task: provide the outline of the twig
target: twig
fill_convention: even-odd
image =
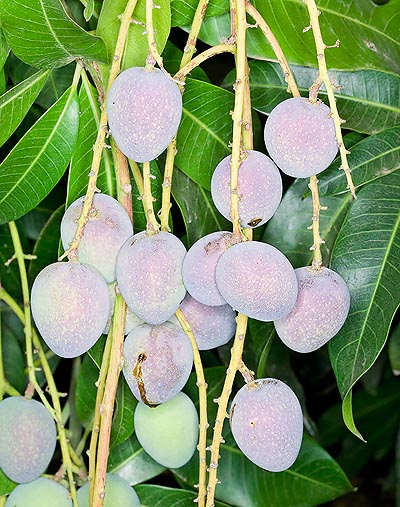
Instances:
[[[160,8],[154,4],[152,0],[146,0],[146,33],[148,42],[149,52],[150,54],[148,58],[148,66],[153,67],[155,62],[156,62],[161,69],[163,69],[163,61],[157,49],[154,32],[153,21],[153,8]]]
[[[338,111],[336,101],[334,94],[334,87],[329,78],[325,56],[325,51],[328,47],[324,42],[322,36],[318,18],[320,13],[318,10],[314,0],[304,0],[308,10],[310,18],[310,22],[316,46],[319,72],[317,79],[310,89],[310,100],[316,100],[319,89],[322,83],[325,84],[331,112],[331,116],[334,122],[336,137],[338,144],[341,160],[341,165],[340,169],[344,170],[346,176],[348,188],[354,197],[356,197],[355,190],[351,175],[351,170],[348,163],[347,156],[348,152],[345,147],[342,136],[341,127],[343,121],[340,117]],[[338,47],[339,41],[337,43],[330,47]]]
[[[143,203],[146,216],[147,223],[146,228],[146,234],[150,235],[159,232],[159,224],[157,220],[154,212],[154,208],[153,204],[154,200],[151,189],[151,181],[150,162],[143,162],[143,182],[144,188],[143,199]]]
[[[207,385],[205,379],[200,355],[195,337],[190,325],[180,307],[175,313],[180,323],[182,328],[187,335],[191,342],[194,356],[194,363],[197,379],[197,384],[199,392],[199,410],[200,416],[198,449],[199,453],[199,474],[198,495],[197,502],[199,507],[204,507],[206,496],[206,474],[207,470],[206,457],[207,433],[208,424],[207,415]]]
[[[320,235],[320,211],[328,208],[321,206],[319,198],[318,185],[318,180],[316,176],[311,176],[308,186],[312,194],[313,210],[312,221],[312,225],[308,228],[313,230],[313,244],[310,248],[313,252],[313,256],[312,267],[313,271],[317,272],[321,271],[322,265],[322,259],[321,246],[324,242]]]
[[[299,91],[292,72],[285,56],[275,36],[266,22],[256,8],[247,0],[246,3],[246,10],[248,13],[254,20],[265,36],[271,46],[282,69],[291,94],[295,97],[299,97],[300,95]]]

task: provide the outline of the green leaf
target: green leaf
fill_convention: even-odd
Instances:
[[[0,122],[2,126],[0,133],[0,147],[10,137],[21,122],[43,87],[50,73],[48,70],[42,70],[12,88],[0,97]]]
[[[171,0],[172,22],[172,26],[182,26],[191,24],[198,4],[198,0]],[[222,15],[229,10],[229,4],[224,0],[210,0],[205,15],[206,17],[210,17]]]
[[[215,207],[212,200],[210,192],[206,190],[192,180],[181,171],[176,168],[174,172],[172,189],[173,195],[181,211],[185,223],[187,242],[188,245],[192,245],[196,241],[202,237],[212,232],[219,230],[230,230],[232,226],[218,211]]]
[[[2,29],[0,25],[0,67],[3,68],[9,54],[9,48]]]
[[[10,480],[4,473],[0,468],[0,496],[5,495],[11,492],[17,485],[17,484]]]
[[[7,307],[0,306],[0,333],[2,345],[2,357],[5,377],[8,383],[23,394],[27,385],[27,377],[25,369],[26,358],[23,350],[25,345],[22,338],[24,334],[23,325],[13,312]]]
[[[176,489],[155,485],[138,485],[135,489],[141,501],[141,507],[193,507],[197,494],[191,491]],[[220,502],[215,502],[215,507],[228,507],[227,505]]]
[[[385,343],[391,322],[399,303],[400,279],[398,266],[399,250],[399,197],[400,176],[397,172],[366,185],[358,194],[358,197],[349,212],[337,238],[331,260],[331,268],[342,276],[348,285],[351,296],[350,312],[344,325],[337,335],[331,340],[329,346],[331,362],[343,401],[343,413],[346,423],[350,430],[356,433],[351,408],[351,389],[360,377],[373,365]]]
[[[381,459],[389,453],[393,448],[400,419],[400,413],[398,409],[400,398],[399,379],[391,379],[382,383],[375,394],[371,394],[363,390],[354,393],[354,414],[361,432],[366,437],[367,443],[362,442],[349,433],[341,418],[341,408],[339,403],[328,408],[318,421],[317,425],[319,429],[319,441],[324,447],[339,444],[340,448],[337,459],[346,472],[354,476],[366,465],[371,458]]]
[[[351,148],[351,152],[348,156],[348,160],[352,173],[352,178],[356,188],[383,177],[391,173],[400,169],[400,125],[366,138],[355,145]],[[341,164],[340,159],[336,159],[327,170],[320,174],[319,179],[320,179],[319,190],[321,196],[332,195],[342,193],[347,191],[347,184],[345,176],[339,169]]]
[[[396,376],[400,375],[400,324],[397,324],[392,333],[389,340],[388,355],[389,353],[390,364],[393,372]]]
[[[35,101],[35,103],[45,109],[47,109],[60,98],[63,93],[70,87],[76,67],[75,62],[61,68],[51,69],[47,80]],[[29,77],[34,75],[37,71],[34,67],[29,66],[20,60],[14,55],[10,54],[7,63],[7,70],[11,79],[14,84],[18,84]]]
[[[133,436],[116,447],[111,448],[108,463],[108,471],[115,472],[126,480],[132,485],[135,485],[153,478],[157,476],[165,470],[165,468],[153,460],[144,450],[137,440],[136,436]]]
[[[216,488],[216,495],[219,500],[232,504],[238,507],[312,507],[337,498],[349,492],[353,489],[346,476],[336,462],[314,441],[310,437],[304,436],[299,456],[293,466],[284,472],[276,473],[268,472],[258,467],[248,460],[236,446],[223,444],[220,451],[221,456],[218,468],[218,479],[222,482]],[[191,460],[188,465],[175,471],[180,479],[191,485],[197,483],[197,475],[196,460]]]
[[[139,0],[132,16],[135,22],[130,25],[128,33],[127,41],[121,65],[121,70],[136,66],[145,66],[148,53],[148,44],[144,26],[146,18],[145,13],[145,0]],[[120,26],[120,21],[119,16],[123,13],[126,6],[126,0],[105,0],[101,10],[96,33],[104,40],[109,58],[111,61],[114,55],[116,42]],[[157,4],[160,8],[153,9],[153,24],[155,32],[155,40],[159,54],[163,51],[170,32],[171,14],[169,0],[158,0]]]
[[[86,6],[84,10],[84,17],[86,21],[89,21],[93,14],[95,9],[95,4],[94,0],[88,0]]]
[[[15,252],[9,228],[8,224],[2,224],[0,227],[0,280],[2,285],[9,294],[18,299],[21,297],[21,284],[19,271],[17,262],[14,261],[9,263],[7,262],[11,259]]]
[[[77,141],[75,150],[73,152],[69,172],[67,193],[66,208],[78,198],[85,195],[89,179],[89,173],[93,156],[93,146],[95,143],[99,126],[100,116],[100,109],[96,90],[89,82],[86,73],[82,73],[82,84],[79,94],[79,128]],[[97,186],[102,192],[115,197],[116,195],[116,184],[112,156],[109,150],[103,150],[97,182]]]
[[[400,122],[400,76],[372,70],[354,71],[341,71],[333,70],[329,72],[331,81],[336,84],[335,93],[339,115],[346,120],[345,128],[368,133],[376,133],[394,126]],[[282,70],[278,64],[269,62],[250,61],[250,79],[252,106],[258,111],[268,114],[280,102],[290,97]],[[308,95],[308,90],[317,77],[317,69],[307,67],[293,66],[292,70],[301,93],[304,97]],[[233,70],[224,80],[224,87],[231,86],[235,79]],[[321,99],[328,104],[326,92],[323,88],[319,94]]]
[[[232,135],[232,122],[230,114],[234,104],[234,98],[233,94],[213,85],[188,78],[183,97],[183,115],[177,138],[177,151],[176,164],[187,176],[207,190],[210,190],[210,184],[211,176],[217,164],[230,153],[228,145]]]
[[[399,0],[392,0],[381,6],[371,3],[366,6],[364,0],[355,0],[349,3],[338,0],[320,0],[317,7],[321,13],[319,20],[324,41],[330,45],[340,38],[340,47],[330,50],[326,55],[328,68],[355,70],[365,68],[386,71],[392,73],[400,73],[399,60],[400,44],[398,36]],[[267,21],[290,63],[316,67],[317,63],[315,46],[312,31],[302,32],[310,23],[306,7],[301,0],[254,0],[253,4]],[[230,21],[228,13],[221,16],[205,19],[200,33],[201,39],[211,46],[230,36]],[[259,28],[248,30],[248,56],[262,60],[277,59]]]
[[[33,281],[35,278],[43,268],[52,263],[57,261],[60,238],[60,226],[62,217],[64,213],[64,206],[62,205],[51,215],[42,230],[36,242],[32,254],[37,257],[29,262],[28,276],[30,281]]]
[[[268,223],[263,238],[264,242],[271,244],[283,252],[288,258],[295,268],[310,265],[313,254],[310,250],[313,241],[312,233],[308,228],[312,222],[312,200],[309,194],[306,198],[308,181],[304,179],[298,179],[289,188],[285,194],[276,213]],[[332,247],[350,204],[351,197],[349,193],[339,196],[327,196],[321,199],[321,204],[329,208],[321,211],[320,220],[320,227],[321,237],[326,241],[321,247],[324,265],[327,265]]]
[[[71,157],[78,130],[78,105],[75,87],[71,87],[36,123],[19,142],[0,165],[0,224],[12,220],[25,214],[36,206],[55,186],[63,174]]]
[[[121,376],[119,380],[114,410],[113,420],[110,439],[110,446],[111,448],[116,446],[127,440],[132,434],[134,430],[134,414],[135,408],[138,402],[132,393],[124,378]]]
[[[97,390],[95,385],[98,380],[99,374],[99,369],[88,354],[85,354],[82,363],[76,387],[76,412],[79,419],[84,427],[90,427],[93,420],[95,408]]]
[[[88,34],[68,16],[60,0],[30,0],[29,5],[23,0],[8,0],[0,3],[0,18],[6,39],[14,54],[24,62],[38,68],[61,67],[78,58],[90,61],[94,60],[105,62],[106,58],[105,46],[101,39]]]

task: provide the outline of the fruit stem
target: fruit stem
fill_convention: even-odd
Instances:
[[[160,69],[164,69],[163,60],[159,53],[157,49],[157,45],[155,39],[153,23],[153,9],[161,7],[155,4],[154,4],[153,0],[146,0],[146,32],[149,50],[148,65],[145,66],[153,67],[153,62],[156,62],[160,68]]]
[[[113,161],[114,161],[114,168],[117,184],[117,199],[127,212],[132,222],[133,221],[132,208],[132,199],[130,178],[128,160],[118,147],[113,138],[111,141]]]
[[[219,398],[217,415],[215,422],[211,450],[211,455],[209,469],[209,477],[207,489],[207,500],[206,507],[214,507],[215,488],[218,482],[217,475],[220,445],[223,440],[222,435],[224,421],[227,416],[227,409],[229,400],[233,385],[234,380],[237,370],[241,367],[242,361],[242,356],[248,317],[242,314],[238,314],[237,319],[237,325],[234,342],[231,351],[231,359],[226,373],[226,377],[221,395]]]
[[[275,36],[266,22],[256,8],[247,0],[246,3],[246,11],[251,16],[263,33],[269,43],[270,44],[283,71],[285,79],[288,85],[289,90],[294,97],[299,97],[300,93],[287,60]]]
[[[22,290],[24,310],[19,316],[24,325],[29,380],[35,388],[42,401],[56,422],[62,456],[63,463],[67,472],[71,496],[74,507],[77,507],[76,490],[73,475],[73,466],[69,452],[68,446],[68,442],[62,418],[62,413],[60,401],[60,395],[55,384],[54,379],[41,343],[38,337],[32,328],[29,287],[25,262],[26,257],[23,251],[18,231],[15,222],[11,221],[9,226],[20,274]],[[48,386],[48,390],[52,399],[53,407],[51,407],[38,383],[36,378],[33,357],[33,345],[37,351]]]
[[[75,236],[68,249],[59,259],[60,260],[67,257],[71,260],[77,260],[79,244],[83,236],[88,215],[92,206],[94,195],[97,189],[96,185],[97,181],[103,149],[105,145],[105,138],[107,130],[107,116],[106,103],[109,90],[120,71],[121,60],[133,12],[136,6],[137,0],[128,0],[125,10],[121,17],[121,23],[110,71],[105,99],[101,106],[101,112],[98,131],[96,140],[93,150],[93,155],[88,185],[81,214],[78,221],[77,228]]]
[[[188,36],[186,44],[183,50],[183,54],[180,65],[181,70],[185,65],[191,61],[196,50],[196,44],[198,36],[209,2],[209,0],[199,0],[193,19],[192,25]]]
[[[104,395],[105,385],[110,359],[112,336],[112,326],[109,331],[104,350],[98,379],[96,383],[97,388],[95,409],[94,414],[94,418],[92,426],[92,432],[88,454],[89,458],[89,473],[88,477],[90,482],[90,492],[89,494],[90,500],[89,504],[92,505],[93,503],[95,483],[96,467],[96,453],[99,435],[101,411],[101,406]]]
[[[174,164],[176,153],[176,135],[168,146],[164,173],[164,177],[162,189],[162,204],[160,212],[161,230],[165,231],[169,231],[169,216],[171,205],[171,193]],[[191,60],[195,51],[195,48],[199,32],[205,15],[209,0],[200,0],[197,6],[194,16],[192,24],[180,63],[180,69],[183,69]],[[174,77],[180,82],[182,92],[186,77],[186,73],[179,78]]]
[[[107,372],[107,376],[104,389],[104,394],[101,404],[102,410],[99,410],[100,414],[100,424],[96,465],[95,483],[93,493],[93,507],[102,507],[104,502],[104,497],[106,478],[107,465],[110,445],[110,438],[114,405],[122,362],[123,354],[124,326],[126,310],[126,305],[121,295],[117,294],[114,309],[114,317],[112,325],[110,358]]]
[[[246,51],[246,33],[247,25],[245,5],[245,0],[236,0],[235,5],[235,9],[230,11],[236,15],[236,32],[231,34],[230,39],[236,41],[235,53],[236,65],[236,78],[234,86],[235,96],[234,110],[232,116],[233,128],[232,151],[230,169],[230,186],[231,208],[230,215],[233,225],[233,237],[238,240],[242,239],[239,211],[238,176],[239,168],[243,159],[247,156],[242,143],[243,121],[244,100],[245,92],[248,80],[248,69]]]
[[[308,186],[311,191],[312,195],[313,211],[312,220],[312,224],[310,228],[313,232],[313,244],[310,248],[313,252],[312,270],[316,272],[320,272],[322,268],[322,262],[321,245],[325,243],[320,234],[320,211],[328,208],[321,206],[319,198],[318,184],[318,180],[316,176],[311,176]]]
[[[340,169],[344,170],[346,176],[348,188],[353,196],[356,197],[354,184],[351,175],[351,170],[348,163],[347,156],[348,152],[345,147],[340,126],[345,122],[340,118],[337,107],[336,100],[334,94],[334,87],[329,78],[325,56],[325,51],[328,46],[324,43],[319,23],[319,19],[320,12],[317,8],[316,4],[314,0],[304,0],[307,7],[310,18],[310,23],[313,33],[317,54],[318,67],[319,71],[317,79],[310,89],[310,101],[316,101],[319,89],[322,83],[325,85],[331,111],[331,116],[334,122],[336,137],[338,144],[341,160],[341,165]],[[332,47],[338,47],[340,41],[337,41]]]
[[[194,58],[184,66],[174,75],[174,79],[180,82],[183,81],[190,72],[202,63],[210,58],[219,54],[228,52],[232,53],[236,50],[234,44],[230,43],[224,43],[211,47],[201,53]]]
[[[203,368],[200,355],[195,337],[190,325],[181,309],[179,307],[175,314],[180,323],[183,330],[191,341],[194,358],[194,363],[197,379],[197,384],[199,392],[199,412],[200,414],[198,451],[199,453],[199,478],[197,503],[199,507],[204,507],[206,496],[206,478],[207,468],[206,457],[207,435],[208,422],[207,417],[207,384],[205,380]]]
[[[146,223],[146,234],[151,235],[156,234],[159,230],[159,224],[155,216],[153,203],[155,199],[154,199],[152,195],[151,184],[151,179],[152,177],[150,169],[150,162],[143,162],[143,181],[144,187],[143,200],[143,204],[147,222]]]

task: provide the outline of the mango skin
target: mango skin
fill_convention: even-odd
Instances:
[[[175,312],[186,293],[182,278],[182,263],[186,253],[186,249],[182,242],[173,234],[163,231],[148,236],[143,230],[127,240],[121,248],[117,258],[116,270],[118,287],[129,308],[140,319],[149,324],[161,324],[167,321]]]
[[[182,97],[178,85],[164,72],[157,68],[150,70],[143,67],[132,67],[122,72],[113,83],[110,90],[107,103],[108,121],[112,135],[121,151],[129,158],[137,162],[147,162],[153,160],[163,152],[176,134],[182,115]]]
[[[124,207],[115,199],[105,194],[95,194],[83,235],[78,248],[78,258],[81,263],[90,265],[98,270],[109,284],[116,280],[115,268],[117,255],[121,246],[133,233],[133,227],[130,219]],[[61,237],[64,249],[68,249],[75,236],[78,222],[83,206],[84,198],[79,198],[68,207],[61,221]]]
[[[47,478],[40,477],[40,478],[26,484],[20,484],[13,490],[7,499],[5,507],[72,507],[72,502],[69,491],[63,486]]]
[[[267,120],[264,131],[264,138],[266,147],[270,156],[282,172],[293,177],[299,177],[303,178],[318,174],[327,168],[335,158],[338,150],[338,143],[336,137],[334,124],[329,107],[320,101],[311,104],[306,97],[295,97],[283,101],[272,110]]]
[[[337,334],[347,318],[350,305],[350,295],[347,285],[339,274],[329,269],[324,267],[321,272],[313,272],[307,267],[302,267],[295,270],[299,286],[299,292],[295,307],[287,316],[274,322],[277,333],[286,346],[295,351],[302,353],[306,353],[314,351],[321,347]]]
[[[20,483],[27,483],[36,479],[46,470],[53,456],[56,444],[57,435],[55,422],[43,404],[35,400],[18,396],[4,399],[0,403],[0,466],[5,474],[14,481]]]
[[[250,317],[264,322],[273,321],[283,317],[290,313],[296,302],[298,290],[298,284],[294,270],[288,259],[276,248],[263,242],[253,241],[246,241],[232,246],[221,255],[216,267],[216,281],[218,289],[226,301],[233,309]]]
[[[238,179],[239,213],[242,227],[254,228],[265,224],[274,214],[280,203],[282,195],[282,181],[279,170],[269,157],[258,151],[249,150],[246,157],[239,166]],[[211,181],[211,193],[213,201],[217,209],[226,219],[231,221],[230,212],[231,199],[230,182],[230,174],[231,154],[219,163],[213,173]]]
[[[144,359],[139,362],[141,373],[136,375],[141,379],[145,393],[146,402],[153,405],[166,402],[175,396],[185,385],[191,372],[193,364],[193,350],[189,339],[181,328],[170,322],[165,322],[164,324],[152,326],[143,324],[133,329],[125,339],[123,351],[124,362],[123,369],[124,377],[137,400],[142,401],[141,393],[139,389],[137,379],[133,374],[138,365],[138,359],[140,355]]]
[[[146,452],[158,463],[169,468],[179,468],[188,462],[194,454],[198,440],[199,426],[199,421],[196,409],[190,398],[181,392],[169,401],[154,408],[149,407],[140,402],[137,406],[134,417],[136,436]]]
[[[238,446],[248,459],[263,469],[273,472],[283,471],[292,466],[298,455],[302,441],[303,429],[303,418],[300,404],[294,392],[282,381],[271,378],[263,378],[255,381],[242,387],[233,399],[230,410],[230,421],[232,434]]]
[[[73,261],[54,263],[44,268],[37,276],[32,286],[31,299],[32,316],[42,337],[51,350],[59,356],[67,358],[77,357],[91,348],[101,335],[106,325],[110,310],[110,298],[107,284],[98,271],[91,267]]]
[[[140,507],[140,501],[138,496],[135,491],[126,480],[115,474],[107,473],[106,476],[106,482],[104,502],[104,507]],[[89,507],[89,491],[90,485],[88,481],[85,485],[80,488],[77,492],[78,507]]]

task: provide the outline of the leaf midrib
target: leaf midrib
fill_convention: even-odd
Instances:
[[[399,45],[399,41],[393,38],[384,32],[379,29],[360,20],[344,14],[333,10],[325,6],[318,5],[318,10],[322,12],[326,12],[333,17],[338,17],[344,20],[349,21],[369,30],[373,31],[377,33],[381,36],[389,40],[396,45]],[[303,0],[286,0],[288,4],[291,2],[299,5],[303,5]]]
[[[226,148],[226,143],[218,136],[202,121],[197,117],[191,113],[185,108],[183,108],[183,113],[189,117],[194,123],[196,123],[201,126],[201,128],[205,130],[209,135],[213,137],[222,145]]]
[[[400,224],[400,214],[398,214],[397,220],[393,229],[393,231],[387,244],[387,247],[379,273],[376,279],[375,287],[371,298],[370,299],[368,307],[367,307],[365,316],[359,336],[359,338],[354,356],[353,364],[350,379],[350,384],[348,388],[345,393],[344,397],[346,397],[359,378],[361,378],[362,374],[356,377],[355,373],[355,369],[358,359],[358,355],[363,335],[364,335],[367,324],[371,310],[374,304],[376,294],[380,286],[380,281],[383,275],[392,246],[395,237]],[[385,341],[381,345],[380,351],[384,347]]]
[[[62,49],[65,53],[67,55],[73,59],[76,57],[69,51],[67,49],[63,43],[60,40],[54,30],[47,15],[44,5],[42,0],[40,0],[40,5],[47,25],[53,37],[60,49]]]
[[[69,96],[63,108],[63,114],[60,115],[56,123],[52,129],[52,135],[47,137],[45,142],[36,156],[21,176],[0,201],[0,205],[5,202],[8,197],[20,184],[27,176],[31,169],[36,163],[46,150],[47,148],[54,138],[54,136],[58,129],[58,127],[64,118],[65,114],[71,102],[75,92],[75,88],[71,87]],[[13,152],[12,150],[0,166],[1,167],[12,156]],[[51,108],[47,111],[51,113]],[[31,128],[33,129],[36,124]],[[27,135],[31,131],[28,131]]]

